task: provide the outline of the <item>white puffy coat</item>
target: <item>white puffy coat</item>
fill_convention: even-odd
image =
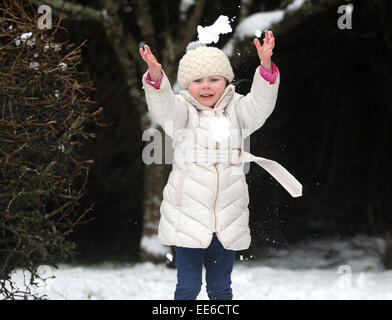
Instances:
[[[160,209],[161,216],[158,232],[158,238],[162,244],[194,248],[204,248],[209,247],[214,231],[225,249],[243,250],[248,248],[251,240],[249,227],[248,188],[241,164],[219,163],[205,163],[192,160],[185,162],[173,162],[173,167],[163,192],[163,199]],[[158,90],[146,82],[146,73],[143,77],[143,81],[148,107],[153,119],[164,128],[165,132],[173,138],[174,151],[191,149],[204,150],[226,150],[229,154],[237,148],[242,148],[245,135],[250,134],[261,127],[274,109],[277,97],[280,79],[280,74],[272,85],[264,79],[257,68],[254,77],[250,93],[244,96],[236,93],[234,85],[228,85],[222,96],[213,109],[202,105],[185,90],[175,95],[165,74]],[[211,139],[209,124],[210,117],[226,117],[230,124],[231,135],[219,143]],[[240,129],[247,129],[246,134],[240,133]]]

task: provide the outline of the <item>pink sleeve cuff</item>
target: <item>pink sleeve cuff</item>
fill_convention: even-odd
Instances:
[[[158,81],[155,82],[151,80],[149,72],[148,73],[146,78],[146,82],[151,85],[153,86],[157,89],[161,88],[160,87],[163,76],[163,72],[161,70],[161,75]]]
[[[262,65],[259,66],[260,73],[265,80],[266,80],[271,84],[273,84],[274,83],[279,72],[279,71],[276,65],[272,62],[271,61],[271,65],[272,73],[269,71]]]

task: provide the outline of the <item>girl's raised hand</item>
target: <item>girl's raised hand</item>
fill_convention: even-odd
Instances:
[[[162,66],[158,62],[154,55],[152,53],[148,45],[147,44],[143,46],[145,47],[140,47],[139,51],[142,58],[147,64],[149,68],[149,72],[151,80],[156,82],[157,81],[158,81],[161,75]]]
[[[263,45],[262,46],[258,38],[254,38],[254,43],[256,47],[261,64],[269,70],[271,70],[271,57],[273,53],[273,49],[275,45],[275,40],[272,31],[265,30],[265,36]]]

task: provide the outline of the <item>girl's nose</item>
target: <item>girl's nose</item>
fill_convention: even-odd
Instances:
[[[202,87],[205,88],[209,88],[209,81],[207,79],[203,79],[202,82]]]

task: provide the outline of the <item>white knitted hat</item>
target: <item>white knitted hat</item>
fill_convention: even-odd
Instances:
[[[232,68],[229,60],[222,50],[215,47],[209,47],[199,43],[191,42],[187,47],[187,51],[180,61],[179,64],[177,79],[179,86],[183,89],[187,89],[189,83],[197,79],[215,75],[221,76],[225,78],[230,82],[233,80],[234,76]]]

